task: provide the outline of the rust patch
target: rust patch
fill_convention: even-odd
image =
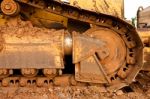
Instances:
[[[0,31],[2,35],[1,36],[3,39],[3,49],[1,50],[0,59],[0,68],[11,68],[15,69],[26,68],[38,68],[36,69],[45,68],[63,68],[63,56],[64,52],[63,48],[64,34],[64,30],[57,31],[53,30],[43,29],[25,25],[19,25],[18,23],[18,26],[7,26],[1,27],[1,31]]]

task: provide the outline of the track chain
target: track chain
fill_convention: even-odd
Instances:
[[[142,66],[142,62],[136,62],[139,60],[137,56],[136,58],[137,51],[136,48],[137,46],[141,46],[141,51],[143,47],[139,37],[137,33],[136,32],[135,28],[131,25],[122,20],[117,17],[112,16],[86,10],[75,7],[68,4],[64,4],[64,3],[53,0],[50,1],[52,2],[46,3],[48,4],[34,2],[34,1],[25,2],[21,0],[16,0],[19,2],[30,5],[30,6],[42,9],[47,11],[51,13],[52,13],[66,17],[70,19],[74,19],[80,21],[92,24],[93,25],[99,26],[102,27],[106,27],[118,33],[124,41],[127,47],[127,56],[126,65],[123,67],[121,72],[126,72],[134,67],[135,69],[134,73],[133,71],[131,77],[125,80],[130,83],[135,76],[137,75],[137,71],[139,71],[140,70]],[[110,78],[113,80],[117,79],[116,78],[116,74],[113,74],[115,75]],[[142,57],[142,53],[140,52],[137,54],[139,54],[138,56]]]
[[[34,2],[34,0],[28,2],[24,2],[24,0],[15,0],[18,2],[29,5],[30,6],[42,9],[52,13],[66,17],[70,19],[73,19],[91,24],[91,25],[96,26],[105,27],[110,29],[114,31],[120,35],[120,36],[124,41],[127,47],[127,54],[126,61],[126,65],[122,66],[120,70],[123,72],[123,76],[119,77],[126,80],[124,81],[127,83],[131,83],[133,79],[137,75],[137,71],[141,70],[142,65],[142,61],[139,61],[142,55],[142,43],[134,27],[120,19],[116,17],[99,13],[86,10],[71,6],[71,5],[66,4],[51,0],[49,3],[45,4],[44,5],[40,3]],[[22,82],[28,84],[33,84],[37,83],[37,85],[40,78],[41,77],[29,78],[27,80],[23,81],[20,80],[20,77],[9,77],[11,78],[6,78],[2,80],[1,81],[2,85],[5,86],[11,84],[15,84],[15,85],[19,84],[20,86],[20,82]],[[42,78],[44,79],[41,83],[51,84],[51,80],[47,78]],[[116,72],[111,78],[110,76],[111,81],[114,81],[118,79],[118,76]],[[128,73],[128,70],[132,70],[130,69],[134,68],[133,73],[132,71],[131,75],[126,75],[126,72]],[[139,57],[135,57],[137,56],[137,52]],[[126,76],[127,76],[129,77],[127,78]],[[124,76],[125,74],[125,78]],[[5,82],[6,80],[6,84]]]

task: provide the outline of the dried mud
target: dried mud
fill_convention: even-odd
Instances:
[[[120,90],[115,93],[113,93],[105,92],[102,88],[94,86],[84,87],[77,87],[73,86],[69,87],[69,86],[67,87],[44,87],[40,88],[36,87],[25,87],[27,88],[21,87],[17,88],[13,87],[7,88],[0,88],[0,99],[150,99],[150,90],[148,90],[145,92],[133,92],[125,93],[121,90]]]

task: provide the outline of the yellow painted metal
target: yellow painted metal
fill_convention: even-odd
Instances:
[[[66,18],[62,16],[51,13],[48,12],[40,9],[36,9],[37,14],[36,12],[32,17],[33,18],[38,18],[42,20],[43,18],[43,20],[52,21],[56,22],[61,23],[65,26],[67,27],[67,22],[68,22],[67,18]]]
[[[124,17],[124,0],[85,0],[87,1],[83,0],[69,0],[71,5],[79,7],[83,9],[91,10],[94,11],[99,12],[110,15],[116,16],[122,18]]]
[[[150,30],[138,30],[139,36],[140,34],[141,39],[145,46],[144,47],[144,64],[142,70],[146,71],[150,71]]]
[[[143,30],[138,30],[138,32],[140,36],[140,37],[144,38],[142,37],[150,37],[150,30],[148,31],[149,30],[141,31]]]
[[[22,21],[21,21],[19,25],[15,26],[12,25],[1,28],[0,34],[1,32],[0,41],[1,41],[0,46],[0,52],[1,50],[0,59],[0,68],[14,68],[18,69],[23,68],[39,68],[37,69],[46,68],[64,68],[63,58],[64,50],[63,44],[64,40],[64,30],[58,30],[58,31],[42,28],[44,29],[33,27],[29,22],[23,23],[25,25],[20,25]]]
[[[68,19],[68,18],[58,15],[54,14],[44,10],[36,8],[30,7],[26,7],[27,8],[22,10],[23,15],[24,13],[26,17],[34,24],[39,26],[43,26],[48,28],[53,24],[55,26],[57,25],[53,23],[61,24],[65,27],[67,27]]]

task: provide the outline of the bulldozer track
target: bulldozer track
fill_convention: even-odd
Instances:
[[[130,84],[136,76],[139,70],[140,71],[142,67],[142,51],[143,47],[139,37],[137,33],[136,32],[135,28],[134,28],[129,24],[125,22],[119,18],[113,16],[107,15],[101,13],[95,12],[90,11],[71,6],[68,4],[66,4],[59,2],[51,0],[49,3],[43,5],[40,3],[30,2],[32,1],[27,2],[23,0],[15,0],[21,4],[26,4],[33,7],[45,10],[45,11],[56,14],[62,16],[69,18],[67,19],[72,19],[88,23],[93,27],[97,27],[97,28],[101,27],[106,28],[110,30],[115,32],[121,37],[125,44],[127,49],[126,61],[126,65],[122,66],[120,69],[120,74],[118,74],[118,72],[113,73],[113,75],[109,76],[106,74],[102,67],[100,63],[97,64],[99,64],[99,68],[103,71],[103,74],[107,80],[109,85],[113,85],[113,87],[109,89],[112,90],[116,90],[122,88],[122,87]],[[0,85],[4,87],[12,85],[18,86],[35,85],[39,86],[48,85],[54,84],[57,85],[57,81],[56,79],[57,77],[53,79],[51,79],[47,77],[34,77],[32,78],[20,77],[13,75],[12,76],[4,78],[0,80]],[[71,85],[76,85],[77,83],[74,79],[73,81],[71,80],[70,82],[70,78],[67,75],[66,79],[69,81],[64,84],[68,83],[66,84]],[[62,82],[61,77],[59,81],[58,79],[58,85]],[[117,86],[114,81],[118,81],[119,83]],[[85,35],[89,35],[91,34],[85,33],[82,34]],[[93,57],[97,57],[96,55]],[[139,56],[141,57],[136,57]],[[130,70],[132,71],[127,71]],[[119,77],[119,81],[118,79]]]

